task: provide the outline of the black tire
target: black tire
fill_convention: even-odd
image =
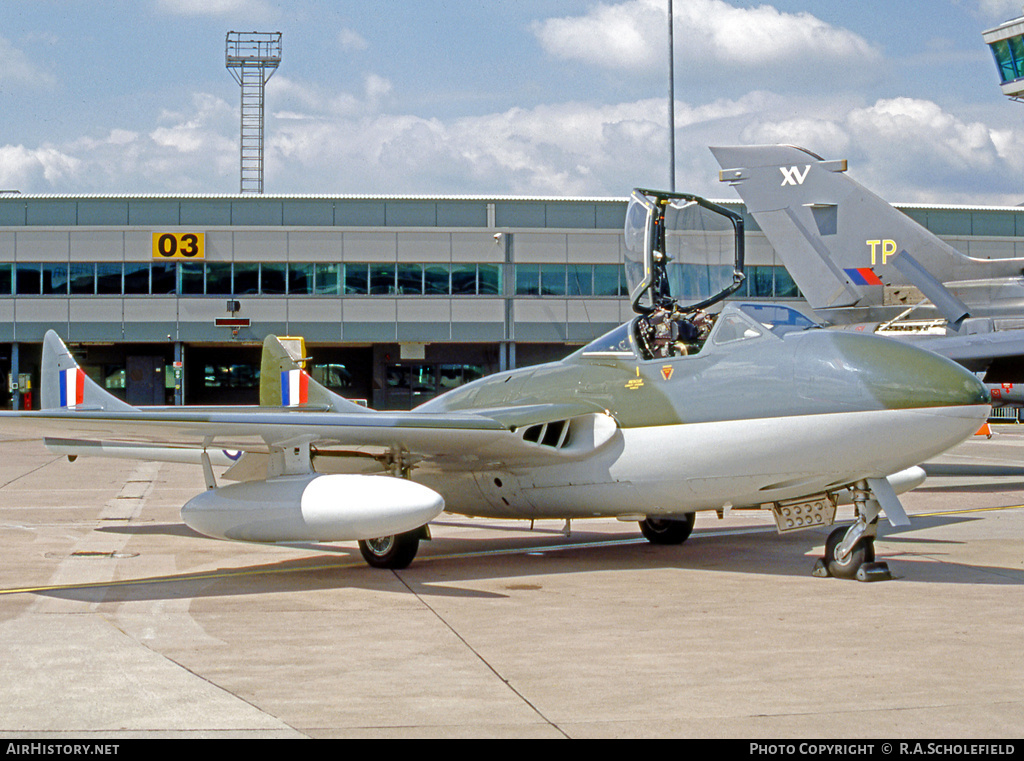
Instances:
[[[692,533],[695,521],[695,513],[687,513],[680,519],[667,519],[648,516],[644,521],[639,522],[641,532],[646,539],[653,544],[666,545],[679,545],[686,541]]]
[[[410,532],[367,540],[358,541],[360,551],[364,559],[371,567],[396,570],[404,569],[408,567],[416,556],[422,529],[418,529]]]
[[[859,540],[846,558],[840,561],[836,556],[837,550],[848,530],[845,526],[832,531],[827,539],[825,547],[825,564],[830,575],[836,578],[849,579],[854,579],[860,567],[867,562],[875,562],[874,542],[871,537],[864,537]]]

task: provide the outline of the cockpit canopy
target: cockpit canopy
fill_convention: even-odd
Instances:
[[[638,358],[648,360],[697,355],[709,340],[711,346],[723,346],[771,335],[781,339],[786,334],[821,327],[798,311],[783,305],[755,303],[729,303],[717,314],[699,313],[702,330],[696,335],[687,336],[686,331],[679,329],[673,331],[669,340],[661,341],[662,333],[652,329],[648,315],[641,315],[592,341],[580,350],[583,357],[626,360]],[[675,312],[678,322],[692,321],[694,314],[683,315]],[[658,310],[657,315],[670,316],[665,310]]]
[[[627,211],[625,226],[625,268],[634,311],[645,315],[659,308],[685,312],[703,309],[722,300],[743,283],[743,220],[738,214],[697,196],[638,189],[633,192]]]

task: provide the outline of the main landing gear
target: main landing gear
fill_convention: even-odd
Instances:
[[[645,520],[639,522],[641,532],[646,539],[653,544],[668,545],[680,545],[688,539],[693,529],[695,521],[695,513],[688,513],[676,518],[664,518],[648,516]]]
[[[883,562],[876,562],[874,545],[881,506],[864,480],[853,488],[856,519],[852,526],[833,529],[825,543],[825,557],[816,561],[812,574],[818,577],[831,577],[869,582],[873,581],[890,580],[892,576],[887,564]]]
[[[408,567],[417,554],[420,540],[430,538],[428,526],[424,526],[418,529],[400,534],[359,541],[358,545],[363,558],[371,567],[396,570],[404,569]]]

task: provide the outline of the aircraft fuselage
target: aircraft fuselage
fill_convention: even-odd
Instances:
[[[501,373],[458,388],[417,408],[416,413],[467,411],[541,403],[586,406],[594,412],[570,417],[553,429],[517,431],[547,456],[544,464],[508,468],[498,459],[466,469],[427,467],[413,470],[412,477],[443,494],[450,512],[501,517],[573,517],[680,514],[694,511],[756,505],[821,493],[870,477],[881,478],[917,464],[963,439],[983,423],[988,411],[986,390],[972,375],[945,358],[888,339],[816,329],[776,333],[736,310],[727,312],[735,324],[728,332],[722,321],[697,355],[643,358],[631,341],[632,351],[608,352],[600,339],[560,362]]]

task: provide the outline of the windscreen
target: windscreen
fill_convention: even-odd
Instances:
[[[743,236],[742,219],[735,213],[695,196],[636,190],[628,207],[625,230],[626,244],[626,274],[635,311],[646,313],[657,307],[673,306],[682,310],[703,308],[722,299],[737,288],[742,281],[743,253]]]

